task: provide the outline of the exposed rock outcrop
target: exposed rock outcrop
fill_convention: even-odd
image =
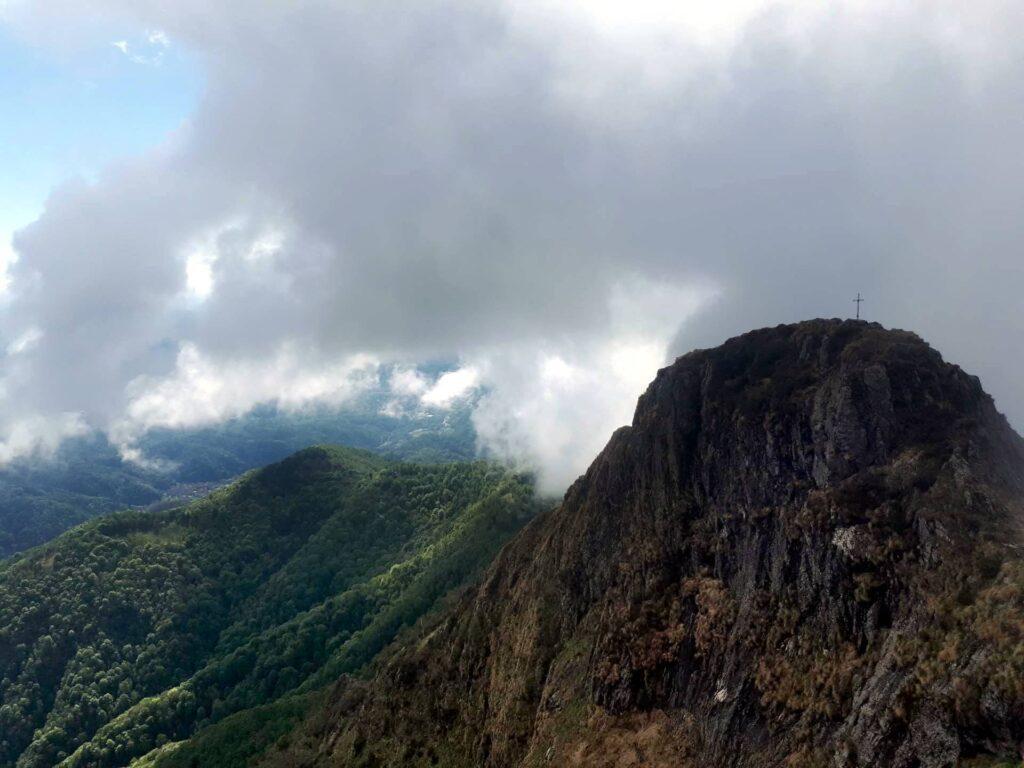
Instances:
[[[1015,755],[1024,739],[1024,562],[1020,545],[1024,487],[1024,446],[974,378],[946,362],[915,335],[855,321],[812,321],[748,333],[715,349],[692,352],[661,371],[639,402],[632,426],[620,429],[557,509],[535,520],[505,548],[482,581],[415,642],[397,650],[370,683],[339,683],[332,706],[306,729],[314,748],[293,762],[348,766],[826,766],[940,767],[979,757]]]

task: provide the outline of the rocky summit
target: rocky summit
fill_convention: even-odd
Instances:
[[[639,401],[632,425],[619,430],[558,508],[535,519],[505,547],[480,582],[391,652],[368,683],[345,677],[287,745],[263,758],[262,765],[512,767],[524,766],[919,767],[1018,764],[1024,733],[1024,445],[974,378],[943,358],[914,334],[859,321],[819,320],[755,331],[710,350],[693,351],[661,371]]]

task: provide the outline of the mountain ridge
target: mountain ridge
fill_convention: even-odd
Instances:
[[[746,333],[714,349],[691,352],[660,372],[640,400],[631,426],[620,429],[556,510],[538,516],[504,547],[480,584],[418,641],[395,649],[370,684],[343,680],[323,711],[310,717],[285,750],[265,755],[259,765],[472,766],[850,766],[938,767],[1015,755],[1024,741],[1024,568],[1019,547],[1024,494],[1024,441],[1010,428],[976,378],[951,365],[915,335],[864,322],[819,320]]]

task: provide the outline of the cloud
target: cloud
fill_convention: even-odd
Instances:
[[[540,488],[549,494],[561,491],[590,463],[616,428],[630,422],[637,398],[665,361],[666,350],[677,327],[715,297],[709,291],[698,286],[678,288],[625,276],[610,299],[611,332],[575,346],[525,344],[475,362],[486,390],[472,417],[483,448],[490,454],[536,472]]]
[[[242,415],[258,404],[272,402],[282,409],[295,410],[314,403],[340,406],[363,392],[376,387],[379,381],[379,362],[366,355],[355,355],[336,363],[318,366],[312,365],[301,350],[286,344],[273,355],[256,360],[216,361],[208,358],[192,344],[184,344],[178,354],[173,373],[162,378],[140,377],[127,384],[128,400],[123,416],[109,426],[110,437],[126,456],[141,461],[145,459],[135,446],[136,440],[153,427],[190,428],[211,424]]]
[[[14,419],[8,423],[4,437],[0,442],[0,464],[19,457],[35,454],[48,455],[53,453],[64,439],[84,434],[90,430],[78,414],[66,413],[49,416],[32,416]]]
[[[127,40],[115,40],[110,44],[118,50],[131,61],[137,64],[156,66],[162,64],[166,51],[171,47],[170,38],[162,30],[148,30],[140,43],[132,44]],[[137,52],[141,48],[143,53]]]
[[[37,328],[32,327],[28,329],[22,334],[14,339],[7,347],[6,351],[9,356],[21,354],[31,350],[43,337],[43,333]]]
[[[456,406],[472,405],[480,396],[480,371],[475,367],[469,365],[445,371],[435,376],[415,368],[400,364],[391,366],[385,371],[386,391],[390,396],[381,409],[382,414],[393,417],[417,417],[437,415]]]
[[[479,373],[474,367],[465,367],[442,374],[434,384],[421,395],[420,400],[424,405],[443,408],[449,407],[456,401],[463,398],[477,386],[479,379]]]
[[[954,360],[979,373],[1018,426],[1024,424],[1022,318],[1024,224],[1016,213],[1024,188],[1024,158],[1016,149],[1024,122],[1024,51],[1019,4],[732,4],[725,13],[659,25],[665,4],[637,3],[628,26],[585,4],[422,2],[411,6],[371,2],[221,3],[92,0],[89,14],[133,21],[200,55],[208,87],[193,117],[164,146],[106,169],[95,181],[55,189],[40,219],[17,233],[1,349],[35,327],[43,335],[33,348],[0,359],[6,395],[0,401],[0,433],[11,435],[26,413],[49,419],[68,412],[95,428],[175,422],[182,411],[218,419],[240,386],[239,406],[295,391],[321,393],[324,373],[364,355],[386,364],[454,358],[479,375],[478,429],[490,451],[540,465],[551,488],[568,481],[628,416],[645,381],[671,355],[752,327],[809,317],[847,315],[859,290],[869,319],[918,330]],[[83,5],[42,0],[8,11],[25,35],[80,19]],[[208,401],[189,370],[228,383]]]
[[[430,386],[425,376],[419,371],[413,368],[399,368],[393,371],[389,379],[389,389],[396,397],[420,397]]]
[[[162,30],[149,30],[146,34],[146,40],[150,45],[165,49],[170,47],[170,39]]]
[[[11,243],[11,236],[0,230],[0,300],[1,302],[9,290],[10,282],[9,270],[17,258]]]

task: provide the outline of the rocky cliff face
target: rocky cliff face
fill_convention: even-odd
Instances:
[[[396,651],[370,683],[340,682],[331,707],[308,725],[305,743],[282,758],[297,764],[357,766],[886,766],[914,768],[1018,756],[1024,736],[1024,551],[1019,547],[1024,513],[1024,446],[974,378],[949,364],[916,336],[861,322],[814,321],[752,332],[713,350],[694,351],[660,372],[639,402],[633,424],[620,430],[556,510],[537,519],[505,548],[482,582],[418,638]]]

